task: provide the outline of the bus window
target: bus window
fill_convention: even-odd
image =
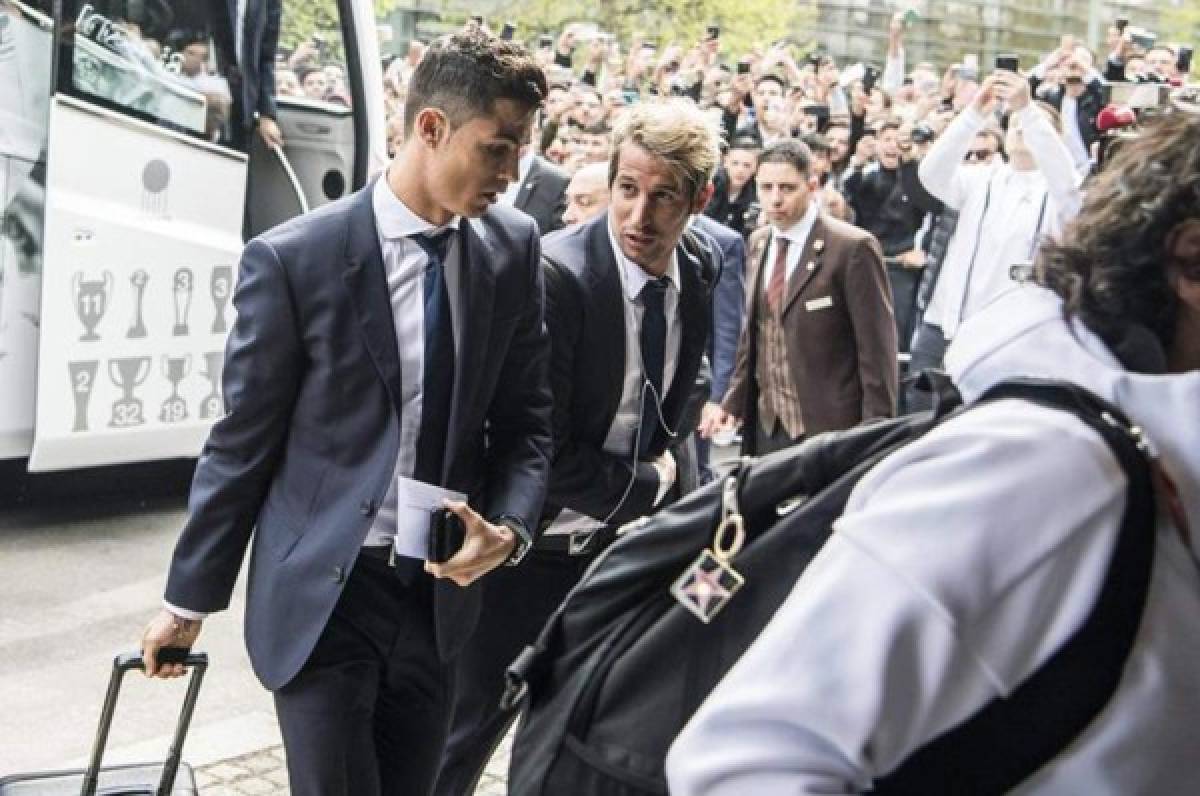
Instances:
[[[285,24],[280,36],[276,58],[276,78],[277,96],[314,104],[349,108],[353,104],[347,78],[347,63],[341,28],[331,3],[327,12],[306,13],[313,5],[311,0],[283,0],[283,16]]]
[[[0,92],[0,359],[10,352],[6,333],[19,334],[23,318],[36,318],[36,282],[33,278],[40,270],[45,184],[45,151],[50,90],[52,47],[52,21],[50,15],[50,0],[29,1],[0,0],[0,86],[4,87]]]
[[[225,3],[186,0],[159,0],[153,3],[106,0],[63,2],[64,23],[69,22],[76,35],[61,37],[59,88],[79,97],[214,143],[233,143],[234,100],[227,77],[232,60],[219,50],[216,43],[232,40]]]

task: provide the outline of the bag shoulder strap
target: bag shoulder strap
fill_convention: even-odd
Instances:
[[[1061,383],[1029,380],[1003,383],[988,391],[979,402],[1016,398],[1071,413],[1094,430],[1107,442],[1128,478],[1127,500],[1120,530],[1099,595],[1085,623],[1044,663],[1007,698],[996,698],[968,720],[918,750],[894,771],[874,783],[873,794],[1002,794],[1017,786],[1070,745],[1103,709],[1116,691],[1140,625],[1149,586],[1155,539],[1155,509],[1151,470],[1140,431],[1116,408],[1083,388]]]

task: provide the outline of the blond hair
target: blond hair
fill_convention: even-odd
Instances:
[[[714,173],[720,158],[719,135],[712,120],[692,102],[678,99],[643,102],[632,106],[618,122],[613,132],[609,171],[609,186],[615,181],[621,149],[625,143],[635,144],[650,154],[665,160],[672,173],[679,178],[688,194],[693,197],[708,184]]]

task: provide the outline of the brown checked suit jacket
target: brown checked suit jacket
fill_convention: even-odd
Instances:
[[[897,391],[897,342],[890,290],[879,244],[869,233],[821,213],[816,219],[798,265],[786,287],[783,316],[788,364],[798,393],[806,436],[830,430],[849,428],[870,419],[894,416]],[[734,373],[722,406],[745,422],[746,453],[752,453],[757,420],[758,386],[756,375],[759,297],[763,289],[762,275],[772,233],[768,225],[751,235],[748,258],[746,321],[739,344]]]

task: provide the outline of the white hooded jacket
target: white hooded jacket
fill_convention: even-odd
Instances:
[[[767,628],[701,708],[671,748],[667,769],[673,795],[857,793],[930,741],[1024,681],[1088,616],[1108,565],[1125,503],[1126,478],[1105,442],[1072,415],[1011,400],[992,403],[954,418],[882,462],[858,484],[832,536]],[[1106,709],[1070,747],[1015,791],[1022,794],[1101,795],[1200,793],[1200,667],[1200,553],[1160,510],[1149,593],[1141,627],[1118,690]],[[948,354],[948,368],[969,403],[997,382],[1018,377],[1066,379],[1114,403],[1143,428],[1179,489],[1189,526],[1200,530],[1200,373],[1149,375],[1126,371],[1093,334],[1064,320],[1057,297],[1029,286],[1004,297],[972,318]]]

